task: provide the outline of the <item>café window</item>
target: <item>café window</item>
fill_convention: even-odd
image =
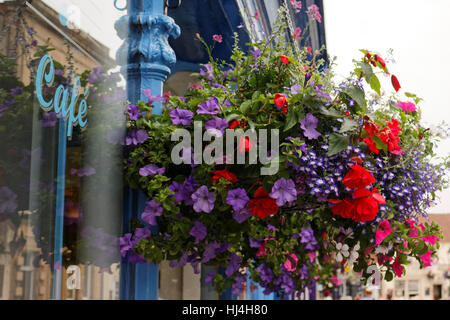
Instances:
[[[417,280],[409,280],[408,283],[408,294],[410,298],[417,296],[419,293],[419,281]]]
[[[126,130],[124,117],[126,84],[115,63],[114,52],[123,41],[115,34],[114,23],[122,14],[112,6],[101,10],[105,17],[101,25],[89,18],[86,12],[99,9],[97,1],[88,1],[74,5],[66,1],[38,0],[25,4],[14,1],[0,2],[0,138],[0,272],[0,299],[117,299],[120,268],[119,238],[122,232],[123,208],[122,140]],[[71,265],[80,267],[81,287],[73,289],[67,288],[68,269]]]
[[[403,280],[395,280],[395,296],[398,297],[405,297],[405,281]]]

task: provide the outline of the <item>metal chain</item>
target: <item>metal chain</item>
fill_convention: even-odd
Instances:
[[[287,0],[284,0],[284,6],[283,4],[284,9],[284,13],[286,17],[287,20],[290,33],[289,37],[292,38],[296,31],[295,32],[293,21],[292,22],[290,11],[288,7]],[[300,55],[300,50],[298,42],[296,39],[292,39],[292,40],[294,44],[295,53],[296,55]]]

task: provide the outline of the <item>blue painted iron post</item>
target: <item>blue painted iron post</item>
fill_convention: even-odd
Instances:
[[[139,100],[146,101],[146,97],[143,93],[143,89],[151,89],[153,96],[163,95],[163,84],[171,73],[170,67],[176,63],[176,56],[168,42],[169,35],[176,38],[180,35],[180,29],[170,17],[164,15],[164,0],[127,0],[128,14],[117,21],[115,27],[119,36],[124,42],[116,56],[118,64],[122,66],[122,74],[126,77],[128,102],[135,103]],[[132,265],[124,259],[121,268],[121,299],[130,300],[156,300],[158,296],[158,266],[143,264]],[[130,219],[139,218],[144,209],[146,198],[143,193],[132,190],[127,187],[125,191],[124,226],[124,232],[130,232]],[[153,109],[153,114],[160,114],[162,106],[160,102],[155,102]]]

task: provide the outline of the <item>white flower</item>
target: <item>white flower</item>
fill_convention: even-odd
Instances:
[[[385,247],[381,246],[376,247],[375,252],[375,254],[380,254],[387,255],[389,252],[393,247],[393,245],[391,241],[388,246],[389,247]]]
[[[358,240],[358,242],[353,248],[350,253],[350,254],[349,258],[346,263],[347,266],[352,267],[354,263],[355,263],[359,256],[358,250],[359,251],[360,249],[360,243]]]
[[[348,257],[349,255],[349,247],[347,244],[337,243],[336,246],[336,248],[338,252],[336,257],[336,261],[339,262],[341,262],[343,259],[343,257]]]

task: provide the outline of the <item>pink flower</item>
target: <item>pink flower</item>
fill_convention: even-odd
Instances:
[[[392,257],[382,254],[379,254],[377,257],[378,263],[380,266],[384,264],[384,263],[390,261],[388,262],[392,261]]]
[[[436,241],[439,241],[439,238],[436,236],[432,235],[430,236],[426,236],[422,238],[421,239],[426,242],[432,245],[435,245]]]
[[[295,254],[290,254],[284,264],[284,268],[285,267],[287,271],[291,272],[296,270],[297,266],[298,258]]]
[[[431,257],[432,251],[428,250],[428,252],[420,256],[421,261],[424,263],[424,267],[428,267],[432,265],[431,261]]]
[[[296,30],[296,32],[292,35],[294,39],[299,39],[299,40],[301,39],[301,35],[302,31],[301,28],[297,27]]]
[[[413,226],[410,230],[409,234],[407,235],[412,238],[418,237],[418,229],[414,227]]]
[[[397,106],[401,108],[403,111],[408,112],[413,112],[417,110],[417,108],[415,104],[411,102],[398,102]]]
[[[307,14],[310,15],[311,19],[316,21],[320,23],[323,22],[321,21],[322,17],[320,13],[319,8],[317,5],[313,4],[312,5],[308,7]]]
[[[408,235],[409,237],[413,238],[418,237],[418,230],[415,226],[416,222],[412,220],[406,220],[406,223],[409,224],[410,231]],[[422,223],[419,227],[421,227],[422,231],[424,230],[423,227]]]
[[[392,268],[395,273],[397,277],[402,277],[404,268],[399,262],[397,257],[394,262],[392,266]]]
[[[375,237],[376,241],[376,245],[380,244],[391,232],[391,228],[390,224],[388,220],[387,220],[380,222],[380,223],[376,232],[376,236]]]
[[[369,255],[374,249],[374,246],[369,246],[371,247],[366,248],[364,252],[365,255]]]
[[[307,46],[306,48],[310,56],[311,54],[312,56],[312,47],[311,46]]]
[[[308,252],[307,254],[309,258],[311,263],[313,263],[316,256],[315,252]]]
[[[256,11],[254,16],[256,20],[259,20],[259,13]]]
[[[340,279],[335,275],[333,275],[330,279],[331,283],[337,286],[340,286],[342,283]]]
[[[217,34],[213,35],[213,40],[219,43],[222,43],[223,40],[222,35],[218,35]]]
[[[295,0],[290,0],[290,2],[296,13],[300,12],[300,11],[302,7],[302,5],[301,1]]]

